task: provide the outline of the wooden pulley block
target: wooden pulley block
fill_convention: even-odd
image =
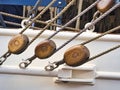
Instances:
[[[29,40],[27,36],[23,34],[19,34],[15,36],[9,41],[8,46],[9,51],[14,54],[19,54],[23,52],[27,47],[29,42]]]
[[[101,12],[103,13],[110,9],[114,4],[115,2],[115,0],[100,0],[100,1],[97,5],[97,9]]]
[[[55,45],[54,41],[50,40],[46,40],[42,42],[41,42],[36,46],[35,50],[35,54],[38,58],[43,59],[50,57],[54,52],[56,49],[56,43]]]
[[[82,45],[77,45],[75,46],[74,46],[70,48],[66,51],[64,55],[64,59],[63,59],[66,64],[70,66],[78,66],[86,62],[89,58],[90,54],[88,48]]]

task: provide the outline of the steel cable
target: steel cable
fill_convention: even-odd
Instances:
[[[120,7],[120,3],[118,3],[112,7],[111,9],[108,10],[109,10],[99,17],[99,18],[96,19],[95,21],[91,22],[92,24],[82,30],[83,30],[79,32],[79,33],[69,40],[62,45],[54,53],[55,53],[61,49],[62,48],[70,42],[75,39],[76,37],[79,36],[81,33],[85,32],[90,26],[94,25],[106,16],[112,12],[113,11],[117,8]],[[96,39],[100,38],[101,37],[109,33],[117,30],[119,30],[120,26],[117,27],[113,29],[100,35],[100,36],[98,36],[90,40],[86,41],[87,42],[81,43],[83,45],[83,44],[86,44]],[[115,49],[119,48],[120,46],[119,45],[104,52],[97,55],[91,58],[90,58],[90,60],[93,60],[95,58],[99,57],[98,57],[107,53]],[[56,67],[55,68],[58,67],[60,64],[63,64],[65,62],[62,60],[53,63],[53,66],[50,66],[50,67],[52,67],[50,71],[53,69],[53,67],[56,65]],[[45,68],[47,68],[46,66]],[[61,62],[63,62],[61,63]],[[59,63],[60,62],[60,63]],[[49,66],[49,65],[48,66]]]
[[[51,20],[39,33],[28,43],[28,47],[31,43],[32,45],[32,41],[33,43],[35,39],[36,40],[48,27],[60,16],[73,4],[75,0],[72,0],[64,9]],[[45,7],[47,8],[43,8],[45,9],[40,12],[42,13],[40,13],[34,18],[32,20],[29,24],[28,22],[28,25],[24,28],[23,29],[19,34],[22,34],[28,27],[29,29],[29,25],[30,27],[32,23],[36,21],[34,20],[37,20],[41,15],[42,14],[57,0],[53,0],[48,6]],[[6,53],[10,53],[9,50],[5,53],[5,54],[0,57],[0,59],[4,57],[5,57]],[[4,60],[0,60],[0,64],[2,65],[3,63],[6,59],[6,57]]]
[[[31,22],[27,24],[28,25],[24,28],[23,29],[19,34],[21,34],[26,30],[32,25],[33,22],[34,24],[35,20],[37,20],[40,16],[41,18],[41,15],[45,13],[49,8],[49,7],[53,5],[56,0],[52,0],[39,14],[34,18],[33,18]],[[8,54],[10,54],[9,57],[11,54],[12,53],[8,50],[7,52],[3,54],[0,58],[0,65],[4,64],[2,63],[5,62],[6,58],[7,60]]]
[[[81,34],[87,30],[90,26],[94,25],[105,17],[113,11],[120,6],[120,3],[117,3],[117,4],[113,6],[113,7],[103,14],[98,18],[92,22],[90,23],[92,24],[82,30],[77,34],[69,40],[59,47],[55,52],[59,51],[59,50],[72,41]]]
[[[48,41],[50,39],[62,30],[67,26],[76,20],[76,19],[84,14],[96,5],[99,1],[100,0],[98,0],[95,2],[83,11],[71,20],[63,26],[60,28],[62,29],[60,29],[47,38]],[[33,57],[36,55],[34,55],[30,58],[26,59],[25,61],[19,64],[20,68],[25,68],[31,63],[33,59],[32,57]],[[58,49],[53,53],[53,54],[58,51]],[[27,64],[26,62],[30,61],[28,62],[31,62]],[[63,44],[62,46],[64,47]],[[60,47],[59,49],[61,49]],[[37,57],[34,58],[35,59]],[[80,30],[80,32],[81,32],[81,31]],[[23,64],[24,64],[24,65],[23,66]]]

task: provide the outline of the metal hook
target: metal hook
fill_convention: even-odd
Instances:
[[[58,67],[59,65],[56,64],[56,62],[50,63],[49,61],[49,63],[46,67],[45,65],[45,70],[48,71],[52,71]]]
[[[89,27],[88,28],[86,31],[88,31],[93,32],[95,29],[95,25],[91,25],[93,24],[90,22],[85,24],[85,28]]]
[[[85,24],[85,28],[89,27],[88,28],[86,31],[88,31],[93,32],[95,29],[95,25],[92,24],[92,22],[98,18],[100,15],[101,17],[101,13],[98,11],[96,11],[93,16],[93,20],[92,18],[91,22]]]
[[[19,64],[19,67],[23,69],[24,69],[29,65],[33,62],[32,61],[37,57],[35,55],[33,56],[32,57],[25,60]]]
[[[6,52],[3,56],[0,57],[0,65],[1,65],[6,61],[7,57],[8,57],[12,54],[10,52]]]
[[[42,1],[43,0],[37,0],[37,1],[34,6],[32,10],[29,11],[27,15],[28,17],[34,15],[32,14],[36,14],[38,8]],[[34,18],[34,17],[35,16],[31,17]]]
[[[7,58],[5,57],[0,57],[0,65],[2,65],[4,61],[6,61]]]
[[[92,22],[102,15],[103,14],[99,11],[96,11],[93,16],[93,18],[91,22]]]
[[[31,15],[30,17],[23,20],[22,19],[21,26],[23,28],[25,28],[27,24],[31,23]]]
[[[22,62],[19,64],[19,66],[20,68],[24,69],[32,62],[30,60],[26,60]]]

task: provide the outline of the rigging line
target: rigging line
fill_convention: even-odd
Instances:
[[[68,22],[57,31],[49,37],[47,38],[48,40],[52,38],[54,36],[59,32],[69,25],[73,22],[78,18],[80,17],[87,12],[96,5],[99,1],[100,0],[98,0],[95,2],[83,11],[80,13],[75,17]]]
[[[57,16],[52,19],[42,30],[42,31],[35,36],[28,44],[28,46],[42,34],[51,24],[53,22],[60,16],[73,4],[75,0],[72,0],[59,14],[57,14]],[[0,60],[0,64],[1,64],[5,61],[7,57],[6,58],[7,54],[11,54],[12,53],[8,50],[5,54],[0,57],[0,59],[3,58],[4,58],[4,60]],[[27,26],[28,28],[30,24],[33,24],[31,23],[27,25],[20,33],[21,34],[26,28],[27,30]],[[32,21],[32,22],[36,20],[41,14],[38,14]],[[54,0],[48,5],[49,6],[53,4],[53,1],[55,2],[57,0]],[[47,8],[46,7],[46,9],[47,9]]]
[[[111,33],[115,31],[120,30],[120,25],[116,27],[103,33],[93,38],[82,43],[80,44],[83,45],[84,45],[93,41],[107,34]]]
[[[101,37],[105,35],[115,31],[120,30],[120,25],[116,27],[100,35],[96,36],[96,37],[82,43],[79,45],[84,45],[88,43]],[[65,61],[61,60],[57,62],[55,62],[57,66],[63,64],[64,62]],[[99,56],[97,55],[95,56],[93,57],[96,58]],[[90,61],[92,59],[91,57]],[[101,56],[101,55],[100,54],[100,56]],[[62,62],[62,63],[61,64],[61,62]]]
[[[5,23],[8,24],[17,26],[21,26],[21,24],[13,22],[7,21],[4,20]]]
[[[21,19],[25,19],[27,17],[17,16],[19,15],[10,14],[5,12],[1,12],[0,10],[0,14],[11,17]],[[75,28],[69,27],[65,27],[65,29],[69,29],[75,31],[80,31],[80,30]],[[49,23],[44,21],[38,20],[35,21],[35,22],[43,24],[47,24]],[[62,27],[62,25],[54,24],[52,22],[51,26],[60,27]],[[31,20],[32,20],[32,19],[31,18]]]
[[[59,13],[49,22],[48,23],[41,31],[42,32],[40,32],[30,41],[28,46],[38,38],[50,25],[58,18],[60,17],[58,16],[60,16],[73,4],[75,0],[72,0],[63,10]]]
[[[115,46],[109,49],[98,54],[92,57],[87,60],[86,60],[85,64],[86,63],[93,60],[97,58],[110,52],[116,49],[120,48],[120,45],[116,45],[118,46]],[[45,65],[45,70],[50,71],[52,71],[58,67],[60,67],[58,66],[65,63],[64,60],[61,60],[56,62],[50,63],[46,66]]]
[[[37,15],[36,14],[36,13],[40,4],[42,1],[43,0],[37,0],[37,2],[36,3],[32,9],[32,10],[29,11],[27,16],[31,16],[33,14]],[[33,16],[32,17],[33,19]]]
[[[81,34],[87,30],[90,26],[94,25],[101,20],[106,16],[112,12],[113,11],[120,6],[120,3],[117,3],[117,4],[113,6],[113,7],[103,14],[98,18],[94,21],[90,23],[92,23],[92,24],[82,30],[77,34],[69,40],[59,47],[58,48],[54,53],[55,53],[65,46],[66,45],[72,41]]]
[[[40,11],[42,12],[40,13],[34,18],[33,19],[31,22],[31,23],[30,23],[18,34],[22,34],[27,28],[31,26],[31,24],[36,20],[45,12],[46,12],[46,11],[49,7],[53,5],[56,0],[52,0],[44,9],[45,10]],[[3,54],[0,58],[0,65],[4,64],[2,63],[6,61],[7,57],[9,57],[11,54],[12,53],[8,50],[7,52]]]
[[[87,61],[90,61],[99,57],[112,51],[116,49],[120,48],[120,45],[118,45],[105,51],[94,56],[88,59],[90,60]]]
[[[35,17],[34,17],[30,23],[28,23],[28,25],[19,33],[21,34],[27,29],[28,29],[30,25],[31,27],[32,23],[34,23],[40,16],[41,18],[41,15],[45,13],[49,8],[50,7],[54,4],[56,0],[52,0],[40,13]]]
[[[17,26],[21,26],[21,24],[13,22],[7,21],[4,20],[5,23],[8,24]],[[35,29],[40,30],[42,28],[37,27],[33,27],[31,26],[29,27]]]
[[[30,59],[26,59],[26,61],[19,64],[21,68],[25,68],[32,62],[33,58],[28,58]],[[76,19],[80,16],[82,16],[82,14],[83,14],[93,7],[97,4],[98,1],[96,1],[96,3],[92,4],[93,5],[87,8],[89,9],[85,9],[82,13],[81,11],[81,14],[80,14],[74,18],[70,21],[69,20],[70,23]],[[55,35],[56,32],[59,33],[56,31],[55,33],[50,36],[50,37],[54,35]],[[29,61],[29,63],[25,63],[28,61]],[[35,56],[36,58],[35,54],[34,56],[31,57],[34,57]],[[63,29],[58,29],[60,30],[64,29],[62,28]],[[49,26],[49,23],[48,24]],[[64,26],[63,25],[63,27],[64,27]]]
[[[64,64],[65,63],[63,59],[62,60],[51,63],[48,63],[50,64],[46,66],[45,69],[46,70],[51,71],[58,67],[60,65]],[[106,32],[101,35],[99,35],[96,37],[87,41],[80,44],[81,45],[86,44],[90,42],[103,36],[114,31],[119,30],[120,30],[120,25]],[[90,58],[85,62],[87,62],[99,57],[112,51],[120,47],[120,45],[118,45],[105,51],[94,56]]]
[[[71,41],[77,37],[78,35],[82,33],[82,31],[86,31],[89,27],[90,26],[95,25],[95,24],[106,16],[114,10],[120,6],[120,3],[119,3],[115,5],[110,9],[98,18],[94,21],[93,20],[92,24],[85,28],[79,33],[76,35],[74,35],[76,36],[72,38],[61,46],[52,54],[54,54],[59,50],[66,45]],[[47,66],[45,68],[46,70],[51,71],[58,67],[60,65],[64,63],[66,63],[62,60],[59,61],[51,63]],[[97,55],[89,59],[88,61],[92,60],[107,53],[111,51],[120,47],[120,45],[117,46],[112,48]],[[118,29],[118,28],[117,27],[117,29]],[[106,34],[106,33],[105,32],[105,34]]]

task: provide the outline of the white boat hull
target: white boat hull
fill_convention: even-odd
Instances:
[[[55,83],[54,78],[59,76],[58,75],[58,70],[62,68],[64,65],[59,67],[59,69],[57,69],[51,72],[45,71],[44,68],[48,63],[49,61],[52,62],[57,61],[62,59],[65,51],[68,48],[74,45],[80,44],[82,42],[94,37],[98,35],[99,34],[94,33],[86,32],[82,34],[77,38],[67,45],[62,49],[49,58],[41,60],[36,58],[28,68],[24,70],[19,68],[19,63],[23,60],[21,59],[26,59],[34,55],[34,49],[37,44],[41,41],[44,40],[51,35],[55,31],[45,31],[39,38],[28,47],[26,51],[19,55],[11,55],[3,65],[1,65],[0,70],[0,90],[9,90],[7,89],[16,90],[38,90],[42,89],[47,90],[67,90],[65,89],[74,90],[119,90],[120,86],[120,57],[119,53],[120,49],[117,49],[107,54],[87,63],[88,64],[81,66],[83,67],[82,69],[87,67],[89,69],[90,64],[95,66],[95,82],[92,84],[88,84],[86,80],[79,82],[76,78],[76,82],[62,83],[64,82],[59,83]],[[109,34],[101,38],[86,45],[89,48],[91,56],[93,56],[99,53],[119,44],[120,40],[120,35]],[[20,32],[20,30],[6,29],[0,29],[0,56],[6,52],[8,48],[7,47],[9,41],[12,37]],[[57,47],[61,46],[62,44],[76,34],[77,33],[67,32],[60,32],[60,33],[56,35],[53,39],[56,43]],[[24,34],[28,35],[31,40],[39,31],[27,30]]]

